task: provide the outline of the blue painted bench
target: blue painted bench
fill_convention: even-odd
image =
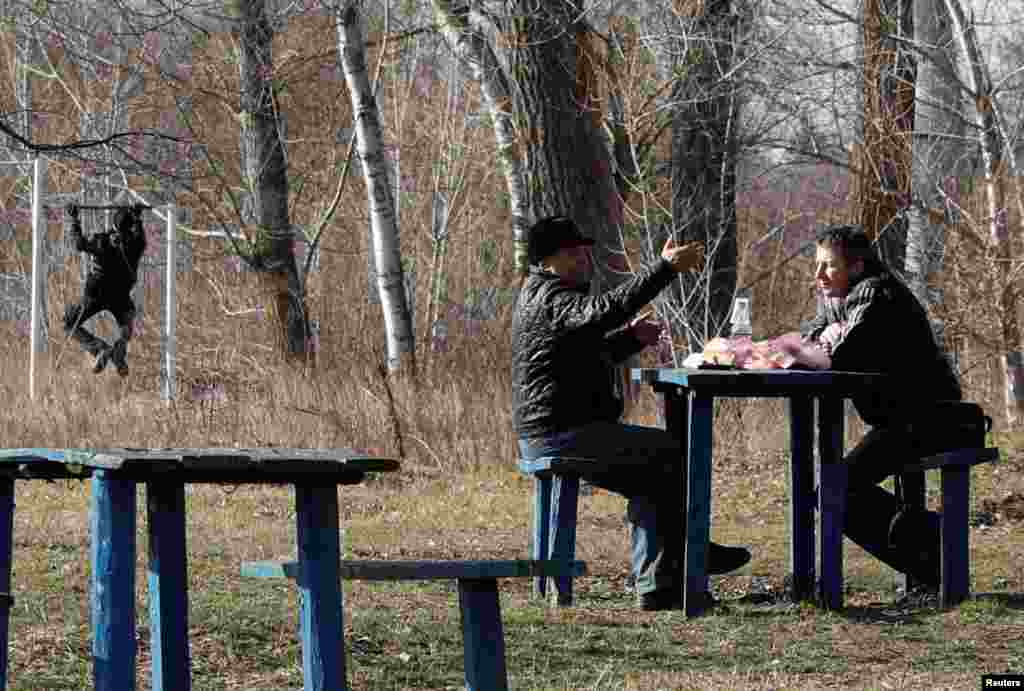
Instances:
[[[587,566],[582,562],[560,562],[540,560],[394,561],[359,561],[345,560],[340,562],[339,573],[342,579],[387,581],[402,580],[456,580],[458,584],[464,652],[464,667],[466,687],[469,691],[502,691],[508,688],[503,627],[500,610],[498,579],[520,577],[568,577],[584,575]],[[244,562],[240,570],[243,576],[261,578],[287,578],[302,582],[303,576],[298,562]]]
[[[968,598],[970,590],[969,524],[970,484],[970,470],[972,466],[999,460],[999,449],[990,447],[956,449],[926,457],[901,466],[900,474],[907,506],[925,508],[925,471],[936,469],[941,473],[941,544],[939,604],[943,608],[953,607]],[[830,539],[843,540],[841,529],[845,512],[846,478],[845,467],[841,464],[827,464],[834,467],[820,478],[819,493],[829,499],[820,503],[823,512],[834,512],[831,524],[839,527],[839,533]],[[840,551],[839,556],[840,563],[827,572],[839,582],[819,585],[819,600],[828,608],[842,608],[842,568]],[[903,583],[910,583],[908,575],[902,575]],[[830,598],[820,597],[825,593],[835,594]]]
[[[609,463],[593,458],[560,456],[556,457],[541,457],[534,460],[519,459],[517,464],[521,472],[533,478],[533,504],[531,530],[531,558],[537,560],[546,559],[559,562],[575,560],[576,533],[580,477],[590,472],[609,469]],[[573,601],[573,586],[571,573],[550,577],[553,586],[552,601],[559,606],[571,606]],[[534,584],[534,594],[539,597],[545,597],[549,576],[537,575]]]

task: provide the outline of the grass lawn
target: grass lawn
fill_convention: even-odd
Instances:
[[[784,458],[780,453],[716,459],[712,533],[717,541],[751,545],[755,560],[741,572],[712,579],[721,606],[689,622],[678,612],[640,613],[626,587],[628,538],[622,498],[599,491],[581,497],[578,556],[588,562],[590,575],[577,581],[577,606],[556,610],[530,598],[530,583],[524,579],[501,583],[510,682],[515,689],[979,689],[982,673],[1024,672],[1024,543],[1018,497],[1024,497],[1024,454],[1013,451],[999,464],[975,469],[971,541],[974,599],[951,611],[894,607],[893,573],[846,542],[846,610],[833,614],[771,596],[782,589],[786,559]],[[198,691],[301,689],[295,586],[285,582],[241,579],[241,561],[294,557],[294,501],[287,487],[203,487],[189,488],[190,631],[194,689]],[[91,647],[88,594],[88,482],[18,482],[9,688],[19,691],[91,688]],[[340,489],[345,553],[352,558],[520,558],[527,554],[530,484],[513,470],[492,468],[447,478],[429,472],[403,473]],[[453,689],[462,687],[461,630],[454,582],[392,583],[349,582],[344,585],[348,677],[353,689]],[[146,537],[140,487],[138,597],[139,689],[148,689],[149,647],[145,576]]]

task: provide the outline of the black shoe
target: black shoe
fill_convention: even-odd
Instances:
[[[105,348],[97,355],[96,362],[92,371],[97,374],[101,373],[106,367],[110,360],[111,356],[111,352],[109,348]]]
[[[124,341],[120,341],[113,346],[111,357],[115,365],[118,374],[122,377],[126,377],[129,371],[126,361],[126,345]]]
[[[642,594],[637,596],[638,606],[642,611],[653,611],[680,610],[684,609],[682,589],[666,589]],[[720,603],[710,592],[706,591],[702,595],[702,608],[707,609]]]
[[[740,568],[751,561],[751,554],[749,550],[743,547],[724,546],[710,541],[708,555],[708,574],[713,575],[725,574]]]
[[[652,611],[675,610],[682,608],[682,591],[678,589],[672,588],[673,589],[657,590],[637,595],[638,608],[644,611]]]

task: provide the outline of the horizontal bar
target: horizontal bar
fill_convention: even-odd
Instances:
[[[472,560],[460,561],[426,560],[422,561],[342,560],[339,565],[340,577],[351,580],[431,580],[454,579],[481,579],[542,576],[553,577],[568,575],[581,576],[586,574],[586,563],[581,561],[566,562],[547,560]],[[298,562],[258,561],[242,563],[241,576],[260,578],[283,578],[296,579],[298,575]]]

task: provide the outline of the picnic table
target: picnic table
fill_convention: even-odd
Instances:
[[[189,449],[68,449],[24,448],[0,450],[0,651],[0,691],[6,690],[13,537],[14,491],[15,480],[91,479],[91,597],[94,690],[99,691],[130,691],[136,687],[135,576],[136,552],[136,483],[145,483],[149,539],[148,580],[152,657],[152,690],[157,691],[188,691],[191,687],[189,659],[185,483],[249,484],[290,484],[295,492],[297,545],[302,601],[300,624],[303,646],[303,670],[307,689],[343,688],[344,669],[337,486],[361,483],[368,473],[396,471],[398,460],[372,457],[352,449],[203,448]]]
[[[843,505],[843,498],[834,495],[846,486],[832,481],[843,455],[844,429],[843,400],[883,385],[886,375],[822,370],[763,370],[668,368],[633,368],[632,381],[649,384],[663,397],[666,428],[681,440],[687,463],[687,486],[682,489],[688,517],[684,554],[684,606],[687,617],[699,614],[706,605],[702,596],[707,584],[707,547],[709,543],[713,436],[713,406],[715,397],[780,397],[788,399],[791,451],[788,472],[790,501],[787,525],[790,540],[789,567],[793,595],[800,600],[815,597],[828,608],[842,603],[842,512],[833,509]]]

